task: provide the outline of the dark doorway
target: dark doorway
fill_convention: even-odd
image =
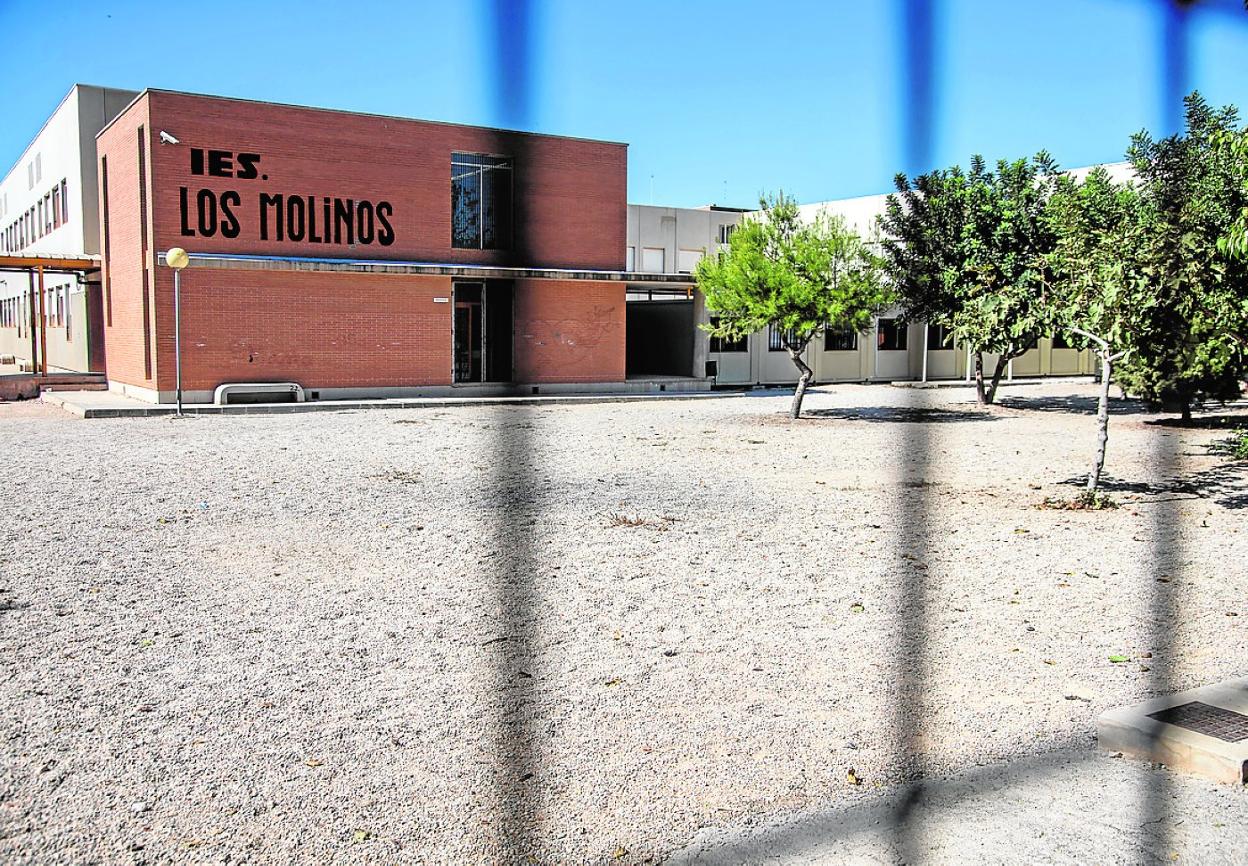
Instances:
[[[453,382],[458,383],[507,382],[512,380],[513,312],[513,287],[510,281],[486,281],[482,282],[456,282],[453,288]]]
[[[662,375],[667,376],[692,376],[692,360],[695,329],[693,300],[680,299],[629,300],[626,305],[626,372],[628,376]]]

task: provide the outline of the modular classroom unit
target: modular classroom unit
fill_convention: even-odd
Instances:
[[[944,329],[919,322],[902,323],[900,309],[882,310],[865,334],[829,329],[815,337],[802,355],[818,383],[958,379],[969,378],[970,368],[966,346],[955,346]],[[702,256],[725,248],[737,224],[752,212],[712,205],[699,208],[676,208],[629,204],[627,261],[642,272],[664,270],[676,261],[678,273],[690,274]],[[710,339],[703,354],[705,375],[719,386],[787,385],[797,382],[798,373],[777,330],[768,328],[736,341]],[[1091,351],[1073,349],[1058,335],[1041,338],[1010,365],[1009,375],[1021,377],[1087,375],[1097,371]],[[691,299],[655,287],[629,293],[629,322],[665,319],[671,322],[709,323],[713,316],[696,294]],[[821,210],[838,216],[862,236],[871,239],[876,231],[876,217],[883,212],[886,194],[803,205],[799,213],[804,220],[813,220]],[[1131,176],[1127,164],[1106,166],[1118,181]],[[997,356],[985,355],[985,367],[991,372]],[[1076,169],[1076,177],[1091,169]]]

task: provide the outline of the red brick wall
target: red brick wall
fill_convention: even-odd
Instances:
[[[378,259],[622,270],[626,240],[626,147],[622,145],[156,92],[143,97],[99,136],[99,154],[108,157],[112,326],[105,325],[109,378],[146,387],[156,387],[144,374],[141,255],[138,223],[137,128],[144,124],[148,139],[149,255],[180,245],[193,252]],[[228,381],[294,380],[308,388],[446,385],[451,372],[450,305],[432,303],[433,295],[450,295],[450,279],[389,276],[197,269],[193,266],[183,274],[184,389],[206,390]],[[607,381],[624,379],[624,287],[618,284],[534,281],[516,284],[516,381]],[[455,150],[503,154],[515,157],[515,245],[503,251],[459,250],[450,247],[450,155]],[[259,193],[390,201],[395,238],[392,245],[344,245],[259,239]],[[186,187],[193,227],[198,190],[239,193],[237,238],[184,236],[179,188]],[[153,364],[162,391],[174,389],[172,272],[161,264],[152,271]],[[191,148],[260,154],[258,179],[219,178],[191,173]],[[179,144],[160,144],[162,129],[177,137]]]
[[[626,145],[515,133],[453,125],[157,92],[150,94],[152,127],[176,135],[179,145],[156,145],[152,155],[156,178],[153,191],[158,246],[163,250],[178,244],[194,251],[308,256],[372,258],[499,265],[623,269],[626,244]],[[453,150],[514,156],[516,242],[509,251],[451,249],[450,160]],[[296,242],[259,239],[259,193],[390,201],[395,242],[391,246]],[[180,188],[184,185],[192,198],[199,189],[238,192],[243,202],[239,214],[241,232],[236,239],[180,236]],[[258,169],[264,179],[218,178],[191,174],[191,148],[217,149],[260,154]]]
[[[150,187],[150,128],[147,97],[141,97],[100,136],[97,142],[98,158],[107,157],[109,254],[103,287],[105,365],[110,379],[142,387],[155,388],[155,379],[145,374],[142,271],[155,259],[150,253],[145,259],[141,247],[137,139],[139,127],[144,127],[148,143],[149,191]],[[101,252],[105,249],[103,236],[106,217],[101,207]],[[100,177],[102,203],[104,178],[102,171]]]
[[[433,302],[435,296],[450,297],[450,278],[378,275],[195,269],[191,267],[182,272],[183,378],[186,390],[210,390],[225,382],[260,381],[296,381],[306,388],[381,387],[449,384],[451,361],[451,304]]]
[[[625,377],[625,286],[621,283],[569,281],[530,280],[516,282],[515,307],[515,374],[518,382],[595,382],[622,381]]]

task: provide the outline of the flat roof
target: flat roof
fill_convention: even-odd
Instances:
[[[455,122],[325,107],[254,99],[157,88],[145,88],[97,133],[97,138],[141,99],[148,94],[162,94],[220,101],[313,111],[341,115],[376,118],[390,120],[474,129],[520,135],[607,144],[622,147],[628,147],[628,143],[609,140],[493,127]]]
[[[695,285],[692,274],[637,272],[590,269],[519,267],[373,259],[345,259],[291,256],[209,253],[188,253],[190,265],[214,269],[361,273],[463,277],[480,279],[491,278],[599,281],[639,284],[643,283],[685,287]],[[159,252],[159,261],[163,261],[166,253]]]

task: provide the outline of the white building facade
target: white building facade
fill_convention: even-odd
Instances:
[[[75,257],[100,254],[99,189],[95,134],[138,94],[128,91],[75,84],[0,183],[0,255]],[[20,362],[32,361],[31,316],[43,314],[47,323],[47,357],[49,370],[83,372],[103,369],[102,334],[90,334],[93,324],[99,327],[99,283],[81,283],[74,275],[46,274],[42,300],[28,275],[0,272],[0,356],[13,356]]]

